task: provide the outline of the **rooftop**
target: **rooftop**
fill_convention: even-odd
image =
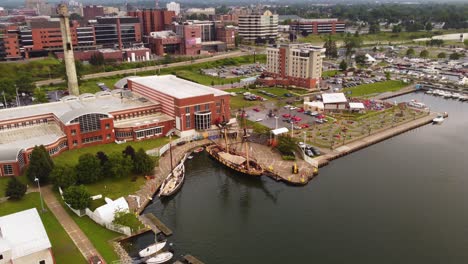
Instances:
[[[326,93],[322,94],[322,99],[324,104],[335,103],[346,103],[347,101],[346,97],[345,97],[344,93]]]
[[[11,251],[13,260],[37,252],[50,248],[52,247],[36,208],[32,208],[27,210],[0,217],[0,226],[2,234],[2,238],[0,238],[0,245],[4,250],[8,247]]]
[[[129,78],[132,82],[140,84],[159,92],[170,95],[175,98],[182,99],[201,96],[213,94],[215,96],[219,96],[228,95],[230,94],[221,90],[182,79],[177,77],[173,75],[160,75],[162,76],[157,76],[137,77]]]
[[[65,123],[70,121],[70,119],[79,114],[92,113],[107,113],[135,108],[139,107],[152,105],[156,103],[144,98],[143,100],[140,95],[128,91],[124,91],[123,100],[121,97],[122,90],[117,89],[110,92],[99,92],[95,94],[83,94],[78,97],[72,96],[67,96],[62,98],[61,101],[49,103],[11,108],[0,110],[0,122],[13,119],[26,118],[39,115],[48,114],[53,114],[59,118]]]

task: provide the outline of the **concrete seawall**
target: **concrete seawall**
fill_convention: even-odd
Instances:
[[[378,132],[362,138],[357,139],[342,146],[336,148],[332,151],[324,155],[317,158],[318,163],[318,167],[322,167],[326,165],[333,160],[377,143],[390,138],[406,132],[425,125],[432,123],[432,121],[437,115],[437,113],[432,113],[427,116],[416,119],[389,129],[385,129]]]

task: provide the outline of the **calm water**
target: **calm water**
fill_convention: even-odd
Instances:
[[[177,254],[189,253],[208,263],[393,263],[468,263],[468,175],[466,167],[468,163],[468,103],[418,94],[411,94],[394,100],[419,99],[435,110],[449,112],[450,116],[441,126],[428,125],[336,160],[320,170],[320,175],[304,187],[292,187],[264,178],[257,180],[236,175],[220,166],[204,154],[200,154],[187,163],[186,181],[181,191],[170,200],[163,203],[157,201],[149,206],[145,212],[152,212],[175,232],[170,241],[174,242]],[[147,236],[140,239],[140,246],[145,246],[153,240]]]

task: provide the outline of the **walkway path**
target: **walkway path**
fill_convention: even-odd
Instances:
[[[49,209],[55,216],[82,254],[87,260],[90,257],[96,255],[101,256],[96,249],[86,236],[70,216],[66,211],[61,204],[57,199],[52,190],[51,186],[46,186],[41,189],[42,191],[43,198]]]

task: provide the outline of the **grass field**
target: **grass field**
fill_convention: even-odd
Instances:
[[[333,77],[341,72],[337,70],[329,70],[327,71],[322,72],[322,77]]]
[[[118,144],[114,143],[100,145],[87,147],[83,148],[66,151],[54,158],[53,157],[54,163],[74,166],[78,163],[78,159],[80,155],[87,153],[95,154],[99,151],[103,151],[107,154],[114,152],[120,152],[124,150],[128,146],[132,146],[136,151],[140,148],[147,150],[159,147],[169,142],[169,139],[165,137],[160,138],[152,139],[141,141],[133,141],[122,144]]]
[[[408,85],[408,84],[401,81],[395,80],[388,80],[390,81],[378,82],[376,83],[359,85],[354,87],[349,88],[345,88],[344,91],[345,93],[349,91],[351,91],[350,97],[363,97],[367,96],[386,92],[397,91]]]
[[[95,183],[86,185],[87,189],[91,195],[96,195],[101,194],[105,197],[112,198],[110,199],[115,199],[132,194],[133,194],[145,183],[146,179],[142,176],[133,177],[129,175],[129,176],[116,179],[114,178],[106,178]]]
[[[78,249],[60,224],[49,209],[47,212],[39,214],[52,245],[52,249],[56,263],[79,264],[88,263],[81,254]],[[36,208],[40,211],[40,199],[38,193],[31,193],[24,196],[22,200],[16,201],[7,201],[0,204],[0,216],[1,216],[32,208]]]
[[[87,216],[79,217],[68,208],[64,203],[62,199],[58,193],[55,193],[56,197],[67,212],[75,222],[85,234],[107,263],[113,263],[111,262],[119,259],[117,255],[114,251],[113,246],[108,242],[111,240],[121,236],[121,234],[111,231],[103,227],[96,223]],[[65,262],[56,262],[59,263],[67,263]]]

